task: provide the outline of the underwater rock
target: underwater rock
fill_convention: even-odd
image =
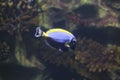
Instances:
[[[75,51],[76,52],[62,52],[62,53],[57,51],[57,50],[50,49],[50,48],[44,45],[42,40],[39,41],[39,45],[43,46],[42,47],[38,47],[38,49],[37,49],[39,54],[36,55],[38,59],[42,60],[45,65],[47,65],[48,69],[50,67],[49,65],[59,66],[58,67],[62,66],[66,68],[70,69],[70,71],[76,71],[74,72],[85,77],[86,78],[91,79],[98,78],[96,79],[101,80],[100,76],[96,76],[98,75],[96,73],[100,74],[102,77],[102,73],[106,72],[106,75],[108,74],[107,72],[111,72],[113,70],[117,69],[118,63],[116,63],[116,56],[118,55],[115,55],[120,53],[118,52],[114,52],[114,49],[112,53],[109,47],[108,49],[106,46],[104,46],[97,42],[89,39],[84,38],[80,38],[76,40],[78,41],[77,47]],[[110,77],[106,77],[108,78]],[[106,79],[108,80],[110,79]]]

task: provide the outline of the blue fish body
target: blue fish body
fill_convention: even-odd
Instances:
[[[71,34],[68,34],[64,32],[58,32],[60,31],[57,32],[53,32],[48,34],[48,38],[49,37],[53,39],[57,42],[61,43],[65,43],[67,40],[69,43],[72,38],[76,38]]]
[[[63,29],[55,28],[57,29],[51,29],[46,32],[41,32],[41,31],[40,27],[39,30],[36,30],[36,34],[39,34],[34,36],[37,36],[35,37],[39,36],[40,37],[41,36],[46,38],[46,41],[45,41],[47,45],[53,48],[55,48],[59,50],[60,51],[68,51],[69,49],[73,49],[74,50],[76,46],[76,39],[74,35],[68,31]]]

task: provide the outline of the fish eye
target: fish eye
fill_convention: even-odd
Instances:
[[[71,47],[72,46],[76,45],[76,41],[71,41],[70,45],[71,43]]]
[[[76,41],[71,41],[70,46],[72,50],[75,50],[76,45]]]
[[[71,45],[73,46],[76,45],[76,39],[74,37],[71,41]]]

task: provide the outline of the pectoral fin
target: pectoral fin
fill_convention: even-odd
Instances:
[[[66,47],[70,47],[69,42],[66,42],[65,45]]]

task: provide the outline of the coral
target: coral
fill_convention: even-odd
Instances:
[[[70,69],[70,70],[74,70],[79,74],[87,78],[91,79],[97,78],[99,80],[99,76],[97,76],[94,74],[92,73],[96,73],[98,72],[102,74],[102,72],[111,72],[115,70],[119,70],[119,59],[120,59],[118,55],[120,54],[119,48],[118,46],[114,47],[116,46],[109,47],[101,44],[97,42],[90,39],[84,38],[80,38],[76,41],[78,41],[77,47],[75,52],[61,52],[63,53],[56,51],[58,50],[51,49],[43,44],[42,43],[44,42],[40,42],[39,45],[44,46],[41,48],[39,48],[39,56],[41,56],[37,58],[44,60],[42,61],[49,64],[53,64],[57,66],[63,66]],[[44,47],[46,47],[46,50],[44,50]],[[91,77],[92,75],[92,78]]]
[[[1,0],[0,3],[1,10],[0,15],[0,29],[1,33],[4,32],[1,37],[3,38],[3,36],[8,37],[8,38],[10,41],[8,42],[10,43],[16,48],[14,50],[14,48],[10,46],[10,50],[12,48],[14,52],[10,51],[12,54],[11,54],[13,59],[14,58],[13,62],[14,61],[19,64],[23,66],[30,67],[36,67],[42,70],[46,67],[36,59],[35,56],[32,56],[32,57],[28,59],[26,56],[27,52],[26,49],[26,45],[22,44],[24,43],[23,37],[24,33],[26,33],[30,31],[31,27],[39,24],[39,20],[38,15],[43,12],[42,11],[41,9],[37,9],[40,7],[37,1],[37,0],[9,0],[3,1],[5,0]],[[7,36],[9,35],[6,36],[7,33],[10,34],[15,37],[14,40],[11,40],[12,39]],[[2,48],[1,52],[2,50],[1,56],[4,52],[2,51],[5,51],[7,49],[5,45],[5,50]],[[6,37],[4,41],[6,42],[7,38],[6,40]],[[17,43],[13,44],[11,43],[15,42]],[[15,55],[12,55],[13,53]],[[6,52],[5,54],[7,54]]]
[[[1,10],[0,15],[0,23],[1,21],[0,26],[0,30],[5,30],[12,34],[15,32],[17,32],[17,30],[22,31],[27,31],[27,27],[31,25],[31,24],[35,24],[38,22],[34,23],[36,22],[33,23],[30,23],[33,18],[35,20],[36,17],[34,17],[38,14],[37,5],[36,3],[35,5],[36,0],[35,0],[31,2],[26,1],[22,0],[18,0],[16,1],[12,0],[8,0],[4,1],[1,0],[0,3]]]
[[[120,54],[119,47],[112,47],[111,49],[108,47],[106,47],[102,45],[101,44],[91,40],[82,39],[84,40],[80,40],[78,41],[78,45],[81,45],[79,46],[78,46],[76,52],[77,50],[75,59],[79,61],[81,64],[85,64],[87,68],[88,66],[89,70],[90,71],[94,72],[96,71],[100,72],[102,71],[106,71],[104,70],[110,71],[118,68],[116,67],[119,67],[119,62],[116,61],[119,61],[118,55]]]
[[[107,47],[102,45],[101,44],[89,39],[83,38],[83,39],[81,38],[77,40],[78,42],[78,44],[75,52],[58,52],[58,50],[55,50],[48,47],[44,44],[44,40],[42,39],[39,40],[35,42],[31,42],[31,37],[27,38],[29,41],[25,40],[27,35],[23,37],[23,41],[24,39],[26,44],[26,47],[21,45],[20,42],[16,47],[16,54],[15,54],[18,61],[22,66],[31,67],[36,67],[40,69],[44,68],[40,62],[41,61],[46,63],[53,64],[57,66],[63,66],[73,71],[75,70],[78,74],[90,79],[99,78],[100,77],[94,77],[97,75],[91,73],[94,72],[99,72],[108,71],[110,72],[114,70],[119,69],[119,58],[117,54],[116,56],[116,53],[119,54],[119,48],[118,46],[114,46],[108,45]],[[33,44],[34,45],[30,44],[31,43],[33,43]],[[29,55],[30,57],[27,56]],[[33,50],[30,50],[31,49]],[[116,51],[118,52],[115,52]],[[91,77],[92,75],[92,78]]]
[[[119,67],[120,61],[120,46],[114,45],[110,45],[110,44],[107,46],[110,52],[115,54],[115,60],[118,66]],[[119,69],[119,68],[118,68],[118,69]]]

